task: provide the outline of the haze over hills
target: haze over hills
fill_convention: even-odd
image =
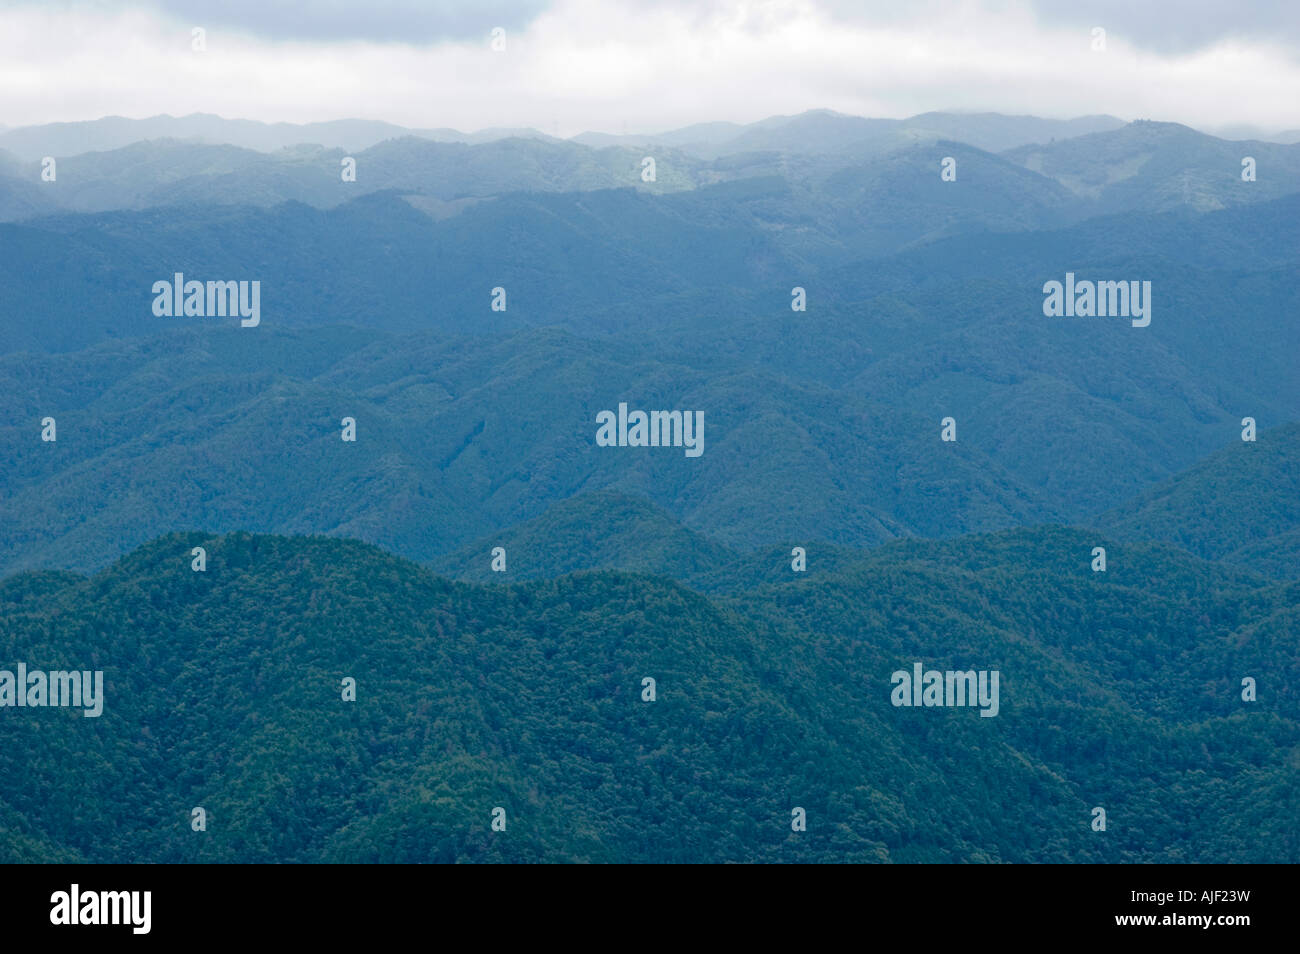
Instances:
[[[261,122],[196,113],[181,117],[162,115],[141,119],[112,116],[90,121],[57,123],[0,130],[0,148],[32,162],[47,155],[66,156],[117,149],[140,141],[173,138],[208,144],[229,145],[270,153],[304,143],[348,150],[363,150],[387,140],[411,136],[443,142],[481,143],[507,137],[556,138],[530,128],[491,128],[469,133],[447,128],[429,129],[410,128],[379,121],[352,119],[303,124]],[[991,151],[1120,126],[1124,121],[1109,116],[1062,120],[982,114],[930,113],[904,120],[871,120],[820,109],[794,116],[776,116],[752,124],[706,123],[654,135],[620,136],[585,132],[573,140],[584,144],[617,145],[619,139],[676,146],[691,152],[693,144],[703,144],[702,156],[714,147],[727,147],[711,156],[760,148],[773,148],[773,134],[797,151],[817,151],[870,138],[862,132],[877,129],[918,130],[935,138],[953,138]],[[806,136],[814,128],[822,131],[821,137]]]
[[[270,207],[292,200],[325,209],[376,191],[396,191],[445,200],[494,196],[517,191],[572,191],[611,188],[636,182],[641,154],[621,147],[596,151],[560,141],[512,138],[478,144],[429,142],[409,136],[384,142],[352,156],[360,171],[356,182],[344,182],[340,174],[346,151],[301,145],[269,155],[240,147],[207,145],[173,139],[139,142],[107,152],[91,152],[60,160],[56,183],[41,183],[39,164],[31,163],[20,171],[11,166],[1,184],[21,192],[0,208],[0,218],[14,221],[67,211],[86,212],[213,204]],[[722,178],[698,162],[677,154],[664,155],[664,175],[645,188],[655,192],[689,188]],[[34,196],[43,201],[35,206],[20,201],[20,196]]]
[[[258,124],[198,116],[31,127],[0,134],[0,141],[0,540],[0,643],[7,660],[105,669],[110,688],[101,720],[58,711],[0,720],[0,861],[1300,861],[1297,613],[1300,608],[1300,146],[1219,140],[1178,124],[935,113],[882,121],[816,111],[749,124],[707,123],[648,138],[409,130],[374,123]],[[892,706],[889,675],[916,664],[1002,672],[1001,713]],[[601,443],[597,415],[623,406],[701,415],[696,448]],[[257,282],[258,315],[155,314],[155,283]],[[1123,282],[1125,314],[1048,315],[1047,282]],[[96,146],[58,156],[57,180],[41,181],[43,143]],[[202,803],[212,814],[211,838],[191,839],[187,812]],[[505,804],[512,838],[493,839],[487,813]],[[809,837],[790,837],[792,807],[809,809]],[[1088,827],[1097,805],[1111,814],[1107,834]],[[360,680],[355,704],[339,699],[346,675]],[[1241,441],[1241,418],[1257,420],[1258,441]],[[658,679],[659,699],[642,702],[643,677]]]
[[[997,152],[1017,146],[1118,128],[1125,123],[1109,115],[1066,120],[1052,120],[1026,116],[1009,116],[993,113],[928,113],[905,119],[873,119],[846,115],[827,110],[813,110],[794,116],[777,116],[742,126],[717,123],[691,127],[654,137],[619,137],[587,133],[574,139],[589,144],[615,145],[628,140],[641,144],[673,145],[707,159],[753,152],[876,155],[918,143],[955,140],[985,151]]]
[[[0,307],[4,314],[2,351],[89,352],[50,360],[17,354],[5,361],[11,525],[26,528],[6,545],[4,566],[95,566],[172,527],[173,516],[199,508],[214,530],[347,532],[425,560],[529,518],[576,491],[614,486],[653,497],[690,525],[744,547],[803,537],[866,547],[901,533],[945,535],[1048,520],[1086,521],[1238,439],[1240,417],[1254,416],[1265,430],[1300,417],[1295,324],[1300,227],[1296,196],[1197,215],[1134,213],[1043,231],[1063,190],[1049,181],[1035,194],[1001,158],[961,152],[967,190],[945,205],[942,182],[908,154],[822,183],[820,194],[768,176],[655,197],[632,189],[501,196],[440,220],[396,195],[367,196],[326,212],[291,203],[264,210],[209,208],[65,216],[0,228]],[[667,459],[590,458],[594,412],[622,400],[704,408],[709,425],[705,464],[665,478]],[[388,454],[331,487],[330,501],[378,478],[401,492],[380,507],[332,502],[303,512],[312,473],[258,456],[289,436],[322,452],[337,440],[339,410],[322,413],[322,401],[364,415],[363,441],[379,436]],[[1138,329],[1123,320],[1047,319],[1042,313],[1042,283],[1066,274],[1150,279],[1156,296],[1151,327]],[[202,279],[259,278],[263,325],[245,331],[233,320],[159,319],[150,310],[152,284],[179,271]],[[150,487],[187,487],[190,495],[107,495],[98,490],[106,467]],[[959,473],[944,475],[934,448],[940,419],[957,413]],[[36,457],[34,423],[54,412],[69,453]],[[251,501],[234,488],[234,473],[281,473]],[[193,475],[186,455],[211,444],[215,469]],[[518,402],[537,410],[535,427],[514,439]],[[437,505],[413,522],[398,515],[430,493]],[[806,287],[810,311],[790,312],[790,287]],[[201,377],[213,415],[189,409]],[[449,386],[441,374],[459,366],[475,387]],[[509,310],[492,311],[490,290],[509,288]],[[149,346],[99,344],[162,332]],[[288,348],[313,357],[308,365],[282,365]],[[903,240],[909,248],[886,255],[877,236]],[[191,424],[182,431],[159,429],[167,414]],[[341,323],[370,327],[364,335],[326,330]],[[812,494],[816,515],[787,501]],[[296,409],[289,419],[273,409],[288,399]],[[442,428],[433,443],[409,435]],[[567,334],[529,331],[555,323]]]
[[[43,163],[0,154],[0,221],[28,221],[49,214],[222,204],[268,207],[291,201],[326,209],[374,192],[402,192],[418,207],[440,218],[459,213],[473,200],[518,192],[582,192],[623,187],[650,193],[676,193],[736,182],[741,190],[771,190],[774,182],[790,192],[787,201],[767,213],[760,224],[768,231],[799,234],[791,225],[857,230],[862,253],[886,251],[964,231],[1049,229],[1099,215],[1164,210],[1210,210],[1275,199],[1291,193],[1300,174],[1300,145],[1226,142],[1171,123],[1139,123],[995,154],[957,137],[995,144],[996,136],[965,128],[970,124],[998,127],[1014,117],[976,116],[945,124],[954,136],[888,134],[888,143],[816,146],[819,126],[852,118],[811,114],[774,127],[791,136],[789,144],[706,157],[675,144],[591,146],[547,138],[504,137],[482,142],[436,142],[408,135],[352,151],[304,143],[269,153],[236,146],[164,138],[57,159],[58,178],[46,182]],[[961,177],[954,182],[940,181],[935,168],[944,156],[956,161]],[[1242,182],[1242,158],[1249,154],[1257,163],[1257,181]],[[342,176],[344,159],[355,162],[355,182]],[[647,150],[653,152],[654,176],[643,176]]]
[[[148,140],[175,139],[210,145],[227,145],[268,153],[303,144],[315,144],[331,149],[362,150],[391,139],[413,136],[437,141],[477,143],[515,136],[550,138],[533,129],[487,129],[468,134],[451,129],[413,129],[381,121],[348,119],[306,124],[268,123],[242,119],[228,119],[210,114],[196,113],[181,117],[162,115],[141,119],[112,116],[90,121],[55,123],[11,129],[0,135],[0,148],[31,162],[47,156],[63,157],[114,150]]]
[[[551,328],[502,336],[384,335],[341,326],[292,331],[235,329],[177,329],[174,334],[48,357],[20,353],[0,360],[0,381],[11,400],[0,433],[11,452],[0,467],[8,533],[0,542],[0,568],[94,568],[180,523],[217,532],[235,529],[353,536],[426,561],[540,515],[559,502],[600,488],[652,500],[687,526],[734,550],[818,540],[863,548],[906,534],[938,537],[1048,521],[1088,522],[1090,513],[1117,504],[1198,457],[1197,448],[1240,444],[1237,421],[1193,391],[1176,401],[1127,394],[1156,371],[1139,351],[1128,383],[1108,375],[1090,380],[1087,368],[1114,361],[1115,348],[1097,334],[1082,352],[1078,335],[1027,337],[1023,353],[1047,362],[1050,348],[1073,350],[1080,363],[1029,372],[1024,384],[1008,383],[994,364],[944,372],[942,389],[921,383],[935,355],[925,340],[897,368],[838,388],[752,365],[743,351],[725,366],[693,366],[634,342],[584,340]],[[680,448],[603,448],[596,446],[596,413],[623,402],[635,408],[702,409],[704,450],[693,459]],[[941,407],[960,407],[957,443],[940,442]],[[1247,508],[1274,487],[1266,482],[1234,489]],[[58,443],[39,441],[39,423],[49,414],[58,421]],[[357,443],[339,440],[343,417],[357,421]],[[1088,433],[1088,455],[1077,455],[1071,435]]]
[[[346,319],[403,331],[433,326],[461,331],[561,322],[579,333],[616,331],[633,317],[662,326],[709,311],[743,314],[753,300],[812,281],[817,299],[850,302],[932,286],[955,278],[1019,286],[1024,314],[1040,308],[1044,280],[1091,266],[1126,269],[1135,275],[1155,264],[1160,291],[1195,309],[1206,293],[1226,292],[1224,306],[1249,312],[1286,311],[1286,278],[1297,246],[1293,196],[1189,219],[1185,216],[1116,215],[1066,229],[1054,228],[1069,212],[1063,188],[983,153],[966,157],[967,182],[943,183],[921,156],[903,155],[808,186],[764,176],[656,197],[631,188],[590,192],[509,194],[491,202],[462,202],[449,217],[412,198],[378,193],[323,212],[290,202],[264,210],[189,205],[183,213],[164,208],[94,217],[63,215],[0,228],[8,254],[0,264],[0,296],[16,315],[44,300],[55,274],[68,319],[3,326],[2,349],[78,347],[107,335],[149,333],[159,324],[146,305],[153,282],[176,273],[255,275],[265,286],[268,321],[297,324]],[[1276,290],[1232,289],[1235,276],[1284,269]],[[510,285],[515,309],[483,315],[484,291]],[[1183,263],[1227,271],[1212,281],[1178,270]],[[1227,325],[1215,318],[1204,330],[1218,335]],[[908,253],[895,261],[862,263],[901,251]],[[707,334],[712,324],[695,322],[697,332]],[[1023,205],[1007,206],[1014,195],[1025,196]]]
[[[9,221],[19,221],[53,213],[60,208],[49,197],[48,190],[44,192],[36,182],[22,180],[18,175],[7,175],[0,171],[0,222]],[[0,157],[0,168],[3,168],[3,157]]]
[[[5,361],[6,388],[19,402],[2,433],[14,451],[0,475],[12,528],[0,551],[0,566],[94,567],[184,519],[215,530],[235,528],[356,536],[424,560],[529,517],[582,489],[617,489],[650,497],[704,532],[747,546],[798,533],[862,546],[908,532],[939,534],[1008,526],[1055,516],[1056,509],[971,445],[959,444],[934,454],[937,424],[768,374],[738,369],[721,376],[630,356],[626,349],[587,343],[556,331],[530,332],[498,340],[428,337],[390,339],[333,328],[251,342],[243,332],[182,336],[41,359],[17,355]],[[705,408],[704,451],[693,459],[678,446],[644,454],[595,446],[596,412],[631,399],[638,407]],[[28,440],[26,433],[52,403],[60,431],[57,445]],[[340,441],[340,420],[347,414],[361,424],[357,445]],[[791,448],[787,456],[762,453],[770,445]],[[131,490],[105,495],[105,481]],[[910,475],[905,485],[895,483],[900,467]]]
[[[751,123],[709,122],[656,133],[583,132],[568,141],[588,146],[671,147],[706,160],[755,150],[800,153],[869,152],[920,142],[954,140],[986,151],[997,152],[1120,129],[1126,121],[1106,115],[1059,119],[972,112],[929,112],[903,119],[864,118],[822,109],[789,116],[774,116]],[[177,117],[165,115],[136,119],[114,116],[94,120],[9,128],[0,125],[0,148],[28,161],[114,150],[146,140],[177,139],[197,144],[228,145],[268,153],[304,144],[361,152],[387,140],[411,137],[434,141],[479,144],[510,137],[557,141],[561,138],[530,128],[489,128],[470,133],[448,128],[413,128],[380,121],[349,119],[303,124],[262,122],[198,113]],[[1292,144],[1300,140],[1300,131],[1292,130],[1269,134],[1252,126],[1204,130],[1222,138]]]
[[[1300,146],[1253,141],[1231,142],[1207,136],[1187,127],[1172,123],[1136,122],[1117,130],[1086,135],[1070,141],[1022,146],[1005,152],[1007,158],[1059,182],[1073,193],[1095,203],[1098,214],[1185,207],[1206,211],[1295,193],[1300,182]],[[1254,181],[1242,181],[1242,162],[1248,157],[1255,161]]]

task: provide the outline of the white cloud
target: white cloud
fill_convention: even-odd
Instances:
[[[1259,40],[1231,39],[1186,53],[1156,53],[1134,46],[1118,28],[1109,34],[1106,53],[1094,53],[1087,28],[1047,26],[1027,4],[990,1],[954,4],[935,17],[933,5],[920,5],[909,19],[894,4],[889,19],[846,18],[808,2],[631,3],[560,0],[521,30],[508,33],[505,53],[491,52],[487,30],[476,40],[422,44],[391,42],[281,42],[209,27],[206,54],[191,51],[189,24],[141,8],[113,11],[99,6],[56,9],[23,5],[0,9],[0,122],[11,126],[88,118],[210,112],[230,117],[302,122],[347,117],[377,118],[412,126],[483,127],[529,125],[567,135],[587,129],[650,131],[715,119],[741,121],[823,107],[860,115],[901,117],[933,109],[987,110],[1061,117],[1100,113],[1178,121],[1202,127],[1241,122],[1276,128],[1300,126],[1293,104],[1300,101],[1300,69],[1291,50]]]

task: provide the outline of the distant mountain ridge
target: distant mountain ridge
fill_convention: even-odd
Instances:
[[[21,221],[51,214],[219,204],[271,207],[289,200],[328,209],[367,193],[394,191],[447,203],[524,191],[573,192],[623,187],[657,194],[696,190],[726,183],[784,181],[818,223],[858,217],[864,227],[878,229],[883,240],[906,229],[918,242],[974,225],[996,230],[1054,227],[1098,215],[1181,209],[1205,211],[1275,199],[1300,189],[1300,145],[1222,141],[1176,124],[1076,121],[1066,124],[997,115],[917,117],[915,121],[874,120],[815,113],[749,126],[732,141],[735,150],[694,150],[675,136],[654,142],[612,137],[566,140],[510,131],[466,137],[423,137],[404,130],[359,149],[298,143],[269,153],[239,144],[207,144],[191,138],[156,138],[73,155],[55,155],[58,177],[50,182],[39,158],[2,151],[7,138],[0,135],[0,221]],[[954,181],[939,185],[939,159],[953,161]],[[1002,148],[1053,131],[1071,138]],[[1256,181],[1242,181],[1242,159],[1247,156],[1257,164]],[[345,159],[353,163],[350,179],[342,174]]]
[[[301,144],[316,144],[330,149],[363,150],[384,141],[411,136],[443,142],[481,143],[514,136],[553,139],[534,129],[486,129],[467,134],[453,129],[417,129],[375,120],[345,119],[304,124],[268,123],[243,119],[228,119],[211,114],[195,113],[179,117],[164,114],[140,120],[114,116],[88,121],[55,123],[14,128],[0,132],[0,148],[31,162],[48,155],[63,157],[118,149],[147,140],[176,139],[209,145],[227,145],[270,153]]]
[[[625,142],[652,145],[671,145],[698,156],[711,159],[752,152],[824,154],[851,153],[860,156],[879,155],[920,142],[933,142],[949,138],[986,151],[997,152],[1023,145],[1123,127],[1124,121],[1111,116],[1091,116],[1068,120],[1053,120],[1027,116],[1010,116],[994,113],[926,113],[906,119],[875,119],[847,115],[828,110],[812,110],[793,116],[776,116],[746,125],[717,123],[703,124],[654,136],[614,136],[586,132],[574,140],[594,145],[615,145]]]
[[[1183,207],[1206,211],[1300,192],[1300,146],[1273,143],[1228,141],[1211,137],[1180,124],[1139,121],[1117,130],[1088,134],[1074,140],[1022,146],[1003,152],[1004,157],[1055,180],[1080,197],[1094,202],[1100,214]],[[1243,180],[1243,162],[1252,161],[1252,181]]]

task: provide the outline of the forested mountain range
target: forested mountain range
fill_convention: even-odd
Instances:
[[[362,123],[350,138],[332,133],[312,138],[313,127],[276,131],[274,152],[232,127],[228,135],[186,136],[187,124],[122,120],[104,137],[91,124],[21,129],[0,135],[0,221],[22,221],[50,214],[215,204],[268,207],[291,201],[328,209],[368,193],[394,191],[415,196],[447,215],[442,203],[497,196],[516,191],[570,192],[627,187],[658,195],[731,181],[775,177],[789,184],[818,219],[825,204],[841,212],[889,211],[917,197],[917,184],[936,180],[939,159],[957,160],[957,182],[971,182],[972,188],[931,190],[929,216],[941,214],[944,203],[981,196],[985,213],[1001,210],[1007,220],[989,219],[986,228],[1041,228],[1045,211],[1062,221],[1135,210],[1210,210],[1290,195],[1300,169],[1300,144],[1220,139],[1178,124],[1092,119],[1059,122],[1009,116],[938,114],[905,120],[873,120],[817,112],[759,122],[721,145],[693,142],[688,131],[659,138],[581,136],[568,140],[529,131],[504,130],[473,135],[383,127],[388,137]],[[868,193],[870,204],[847,203],[846,188]],[[998,190],[1014,185],[1021,194],[1017,203],[1001,201]],[[1252,182],[1240,177],[1247,156],[1254,164]],[[344,178],[344,160],[352,161],[354,177]],[[653,176],[645,168],[646,157],[654,160]]]
[[[176,534],[156,540],[90,578],[64,573],[18,574],[0,585],[0,631],[5,653],[50,668],[92,666],[106,671],[102,716],[47,708],[0,720],[0,855],[7,861],[744,861],[1295,862],[1299,857],[1294,780],[1299,750],[1295,589],[1154,546],[1115,546],[1107,574],[1088,570],[1091,534],[1045,529],[887,549],[830,575],[753,586],[740,593],[708,597],[666,579],[603,571],[502,586],[457,585],[373,548],[342,540]],[[890,705],[891,672],[924,666],[1000,670],[999,714],[985,719],[976,708],[920,709]],[[1257,680],[1258,702],[1241,701],[1242,678]],[[207,570],[191,570],[191,548],[207,549]],[[790,831],[793,808],[806,810],[807,832]],[[205,809],[207,831],[191,830],[192,808]],[[1090,829],[1095,807],[1107,811],[1105,832]],[[343,702],[341,684],[356,678],[356,701]],[[505,809],[506,831],[491,830],[494,808]],[[655,679],[655,701],[643,701],[644,678]]]
[[[945,114],[881,121],[817,111],[750,124],[709,123],[652,137],[400,128],[380,123],[256,124],[196,115],[0,131],[0,665],[104,670],[105,714],[0,708],[0,861],[1300,861],[1297,615],[1300,611],[1300,145],[1218,139],[1173,123]],[[892,706],[890,675],[914,665],[1002,673],[1000,713]],[[603,446],[597,421],[622,406],[702,415],[701,448]],[[154,284],[185,280],[258,283],[259,319],[156,315]],[[1147,318],[1048,315],[1048,282],[1145,285]],[[210,812],[208,832],[190,830],[192,807]],[[508,831],[490,830],[492,808],[506,808]],[[807,809],[808,831],[791,831],[792,808]]]
[[[724,122],[699,124],[654,135],[579,134],[573,140],[584,145],[665,145],[701,155],[759,151],[825,152],[856,147],[888,130],[902,136],[955,139],[993,151],[1117,128],[1125,123],[1111,115],[1062,120],[995,114],[928,113],[904,120],[863,118],[824,110],[814,110],[794,116],[774,116],[748,125]],[[43,124],[10,129],[0,126],[0,148],[32,161],[47,155],[71,155],[112,150],[147,140],[176,139],[207,145],[228,145],[270,153],[304,144],[360,151],[385,141],[409,137],[442,142],[483,143],[505,138],[557,139],[535,129],[492,128],[470,133],[447,128],[425,129],[404,127],[390,123],[356,119],[301,124],[256,122],[197,113],[180,117],[161,115],[144,119],[108,117],[92,121]]]
[[[1138,498],[1102,516],[1100,525],[1129,539],[1155,539],[1171,541],[1202,557],[1246,565],[1263,572],[1300,579],[1300,425],[1293,423],[1261,434],[1256,442],[1230,446],[1206,458],[1186,472],[1147,491]]]
[[[1045,522],[1093,523],[1093,517],[1196,463],[1196,446],[1221,447],[1223,479],[1174,497],[1144,538],[1180,542],[1189,510],[1218,498],[1280,534],[1296,525],[1285,482],[1253,479],[1255,465],[1288,474],[1293,468],[1294,428],[1273,428],[1261,412],[1259,443],[1242,443],[1240,421],[1196,387],[1182,404],[1162,394],[1138,400],[1114,379],[1123,350],[1092,328],[1108,374],[1083,360],[1069,372],[1096,394],[1086,402],[1059,400],[1063,380],[1038,376],[1021,387],[982,368],[961,380],[959,368],[924,402],[908,389],[934,370],[930,363],[903,364],[907,377],[830,385],[738,361],[701,367],[637,343],[582,339],[557,329],[531,329],[504,336],[386,335],[348,327],[293,330],[196,328],[59,355],[14,354],[0,360],[0,381],[9,401],[0,434],[10,451],[0,464],[7,533],[0,540],[0,568],[94,568],[178,525],[209,530],[339,534],[372,542],[425,561],[541,515],[558,502],[604,488],[653,501],[687,526],[737,550],[811,539],[864,548],[903,535],[942,537]],[[703,453],[691,458],[680,448],[598,447],[596,414],[619,406],[704,411]],[[956,442],[943,442],[940,417],[950,407],[958,420]],[[1134,356],[1131,385],[1135,392],[1155,369]],[[1014,376],[1016,353],[995,337],[988,339]],[[1031,338],[1024,348],[1026,363],[1046,360]],[[56,442],[41,440],[45,418],[56,420]],[[356,442],[343,441],[344,417],[355,421]],[[1009,405],[1005,396],[1019,392],[1040,397]]]

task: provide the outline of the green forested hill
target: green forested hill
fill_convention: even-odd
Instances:
[[[88,578],[38,573],[9,578],[0,589],[0,657],[6,666],[103,668],[109,686],[102,718],[56,709],[0,709],[0,857],[21,861],[54,853],[91,861],[614,861],[1299,861],[1296,589],[1160,548],[1115,545],[1106,575],[1087,569],[1093,534],[1046,528],[942,543],[895,543],[838,572],[710,598],[665,579],[602,571],[504,586],[458,585],[367,545],[335,539],[171,534]],[[893,708],[889,673],[919,661],[929,667],[1000,670],[1000,714],[982,719],[975,708]],[[191,571],[189,549],[208,547],[208,571]],[[1241,677],[1258,680],[1259,702],[1240,701]],[[208,810],[208,832],[190,831],[192,807]],[[792,807],[807,809],[808,831],[791,832]],[[1107,809],[1108,831],[1090,830],[1092,807]],[[640,701],[642,677],[657,679],[657,701]],[[357,702],[340,700],[343,677],[357,678]],[[489,828],[495,806],[507,810],[506,832]]]
[[[612,491],[595,491],[563,500],[536,517],[435,560],[435,568],[449,576],[469,581],[488,582],[554,577],[582,570],[617,569],[663,575],[679,581],[695,581],[716,571],[716,567],[740,560],[739,554],[682,525],[668,513],[643,498]],[[506,570],[498,573],[491,570],[491,551],[498,546],[506,551]]]
[[[1300,577],[1300,422],[1259,430],[1255,442],[1235,441],[1182,474],[1158,485],[1134,500],[1103,515],[1097,522],[1108,530],[1129,539],[1166,540],[1206,558],[1255,567],[1277,576]]]
[[[686,527],[646,499],[615,491],[593,491],[559,502],[539,516],[433,560],[435,571],[466,582],[497,583],[555,577],[580,571],[617,570],[663,576],[707,592],[748,590],[761,583],[788,581],[792,572],[792,547],[804,548],[804,576],[814,578],[837,571],[862,559],[863,551],[816,540],[801,539],[786,545],[770,545],[755,551],[737,551]],[[494,572],[490,555],[497,546],[506,551],[506,570]]]

